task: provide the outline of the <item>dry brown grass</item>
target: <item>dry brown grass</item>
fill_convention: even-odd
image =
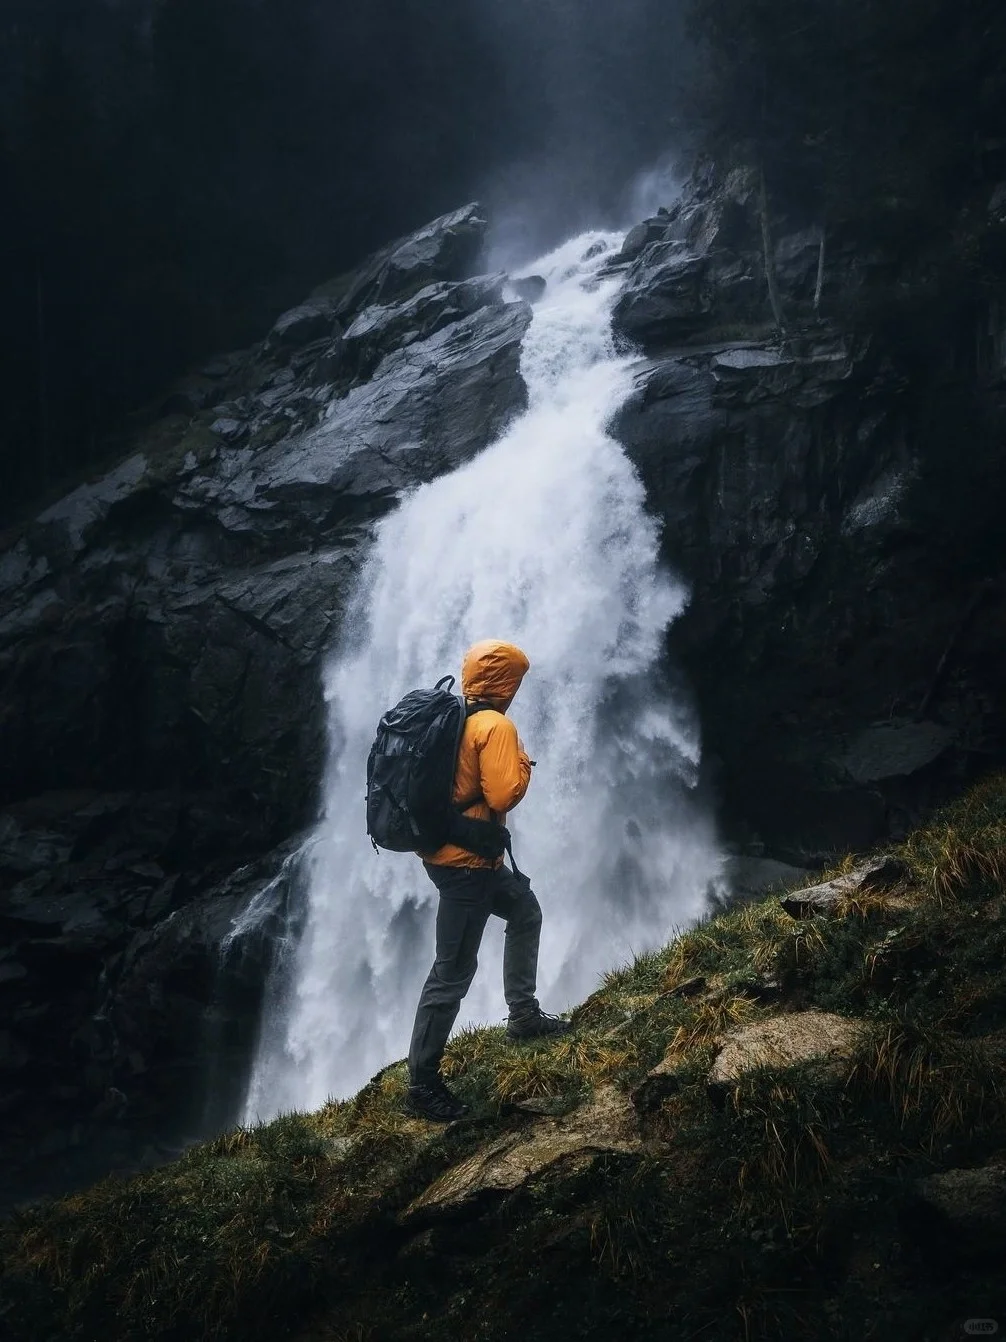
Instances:
[[[617,991],[602,989],[594,994],[571,1012],[570,1019],[575,1029],[595,1029],[606,1023],[610,1026],[614,1019],[621,1023],[626,1019],[628,1011],[624,1004],[624,997]]]
[[[730,1028],[747,1023],[765,1013],[749,996],[729,995],[700,1000],[696,1005],[687,1022],[678,1026],[668,1043],[665,1056],[669,1060],[684,1060],[694,1051],[712,1044]]]
[[[982,781],[955,804],[947,808],[930,824],[913,834],[903,846],[903,855],[921,882],[940,902],[953,901],[965,896],[975,886],[1003,887],[1006,883],[1006,775],[996,775]]]
[[[341,1112],[337,1111],[336,1118],[341,1119],[343,1131],[348,1135],[366,1132],[371,1135],[393,1137],[414,1134],[422,1130],[417,1121],[403,1114],[402,1106],[408,1087],[408,1073],[404,1063],[398,1063],[379,1074]]]
[[[825,945],[825,931],[818,919],[794,920],[774,898],[760,904],[751,903],[721,915],[683,934],[672,946],[663,978],[663,989],[672,992],[689,979],[701,975],[708,977],[711,985],[745,976],[779,976],[808,966],[812,959]]]
[[[507,1048],[504,1029],[500,1027],[473,1027],[458,1032],[448,1043],[441,1066],[441,1073],[448,1080],[487,1064],[492,1066]]]
[[[897,917],[919,907],[922,901],[920,893],[904,885],[882,891],[860,890],[842,896],[836,910],[836,917],[855,917],[879,921],[888,918]]]
[[[493,1093],[497,1103],[504,1104],[542,1098],[553,1098],[603,1084],[636,1065],[638,1058],[636,1047],[629,1041],[613,1042],[602,1035],[584,1033],[564,1037],[546,1049],[510,1049],[494,1065]]]
[[[116,1337],[264,1337],[269,1318],[299,1310],[322,1263],[325,1287],[338,1257],[324,1261],[337,1239],[351,1257],[356,1227],[402,1184],[477,1146],[503,1104],[540,1099],[565,1112],[601,1085],[633,1086],[658,1057],[670,1057],[678,1086],[653,1120],[667,1198],[661,1203],[657,1185],[630,1186],[629,1158],[593,1172],[563,1234],[581,1235],[595,1264],[609,1277],[659,1272],[701,1246],[711,1263],[720,1252],[781,1262],[844,1197],[856,1215],[873,1216],[857,1189],[876,1160],[929,1169],[949,1146],[977,1164],[1003,1145],[1006,1114],[1006,778],[989,780],[914,836],[901,849],[919,887],[850,896],[831,918],[791,919],[773,897],[727,911],[688,930],[665,949],[612,972],[574,1015],[575,1033],[553,1040],[513,1046],[499,1027],[462,1031],[448,1046],[443,1068],[478,1120],[447,1135],[401,1113],[408,1075],[402,1062],[387,1068],[351,1100],[219,1137],[168,1167],[123,1183],[112,1180],[9,1225],[2,1238],[5,1271],[15,1290],[2,1322],[18,1318],[18,1339],[53,1336],[49,1301],[58,1297],[58,1336],[91,1336],[94,1300],[121,1324]],[[776,1014],[756,1001],[755,979],[775,978],[790,1010],[809,1007],[873,1021],[872,1035],[858,1048],[843,1081],[801,1066],[754,1069],[731,1087],[728,1104],[710,1105],[707,1064],[714,1042],[733,1028]],[[730,1314],[751,1337],[788,1335],[772,1319],[790,1319],[784,1296],[755,1278],[726,1291],[720,1323]],[[703,978],[698,996],[674,995],[682,982]],[[853,864],[848,856],[829,875],[840,875]],[[351,1270],[371,1272],[361,1257]]]
[[[773,1080],[766,1092],[753,1099],[750,1088],[741,1086],[734,1090],[731,1100],[736,1113],[745,1113],[750,1125],[754,1108],[756,1121],[761,1127],[761,1140],[748,1150],[738,1166],[738,1187],[743,1199],[758,1202],[768,1195],[778,1202],[784,1220],[788,1226],[790,1196],[798,1190],[805,1190],[808,1184],[821,1185],[829,1178],[833,1163],[827,1140],[827,1122],[796,1086]]]
[[[494,1096],[501,1105],[541,1098],[555,1098],[568,1088],[570,1081],[569,1069],[555,1058],[551,1053],[539,1052],[514,1052],[499,1063],[495,1071]]]
[[[988,1050],[980,1040],[964,1040],[934,1026],[923,1029],[890,1024],[875,1033],[853,1066],[847,1088],[888,1104],[901,1127],[925,1130],[927,1147],[931,1152],[950,1139],[966,1137],[981,1124],[1006,1122],[1006,1073],[997,1050]]]
[[[572,1035],[564,1038],[555,1046],[554,1054],[558,1062],[567,1067],[571,1074],[580,1078],[589,1086],[597,1086],[609,1081],[638,1062],[638,1049],[632,1041],[622,1041],[615,1043],[603,1036]]]
[[[662,984],[664,991],[672,991],[688,980],[707,971],[709,965],[721,963],[728,954],[734,939],[729,929],[730,914],[712,920],[682,934],[674,944],[664,972]]]

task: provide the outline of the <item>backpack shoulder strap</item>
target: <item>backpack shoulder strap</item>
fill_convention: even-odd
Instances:
[[[480,701],[473,701],[475,702],[465,704],[465,719],[484,711],[495,711],[494,706],[486,702]]]

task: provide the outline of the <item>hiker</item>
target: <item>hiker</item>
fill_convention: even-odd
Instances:
[[[408,1058],[410,1085],[404,1108],[413,1115],[446,1123],[463,1116],[468,1110],[439,1078],[439,1066],[451,1028],[477,969],[477,955],[486,923],[491,913],[507,921],[503,968],[504,991],[509,1010],[507,1037],[515,1041],[563,1034],[571,1029],[569,1022],[541,1012],[535,993],[542,912],[527,877],[506,868],[502,856],[483,857],[452,842],[422,856],[427,873],[439,892],[436,932],[436,959],[420,996]],[[467,708],[454,779],[453,800],[467,818],[504,826],[507,813],[523,799],[533,770],[513,723],[505,715],[530,665],[526,655],[512,644],[488,639],[468,650],[462,668],[462,691]]]

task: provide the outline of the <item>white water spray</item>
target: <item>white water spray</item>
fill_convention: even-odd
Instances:
[[[655,945],[701,913],[720,864],[711,827],[689,795],[700,753],[696,726],[659,677],[664,634],[685,605],[685,591],[658,567],[658,526],[645,514],[643,484],[605,426],[631,389],[630,361],[616,356],[610,337],[610,312],[618,281],[597,276],[621,238],[597,233],[578,237],[531,267],[548,285],[524,340],[521,369],[529,391],[529,409],[500,440],[456,473],[415,490],[381,525],[325,680],[331,748],[322,819],[302,863],[307,900],[302,934],[266,1020],[245,1107],[247,1123],[351,1094],[379,1068],[406,1052],[419,990],[433,960],[436,892],[415,856],[374,853],[364,829],[365,764],[379,717],[406,692],[458,670],[466,646],[489,636],[515,642],[528,653],[531,669],[510,711],[537,766],[527,798],[509,820],[519,863],[530,874],[544,914],[538,994],[546,1010],[558,1010],[592,992],[602,972]],[[502,923],[491,918],[480,956],[481,967],[457,1023],[499,1019],[505,1012],[501,981]]]

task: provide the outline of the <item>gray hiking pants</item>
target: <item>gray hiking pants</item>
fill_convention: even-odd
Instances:
[[[452,1027],[476,973],[478,949],[490,914],[506,920],[503,978],[505,998],[513,1015],[538,1006],[535,996],[542,911],[527,879],[518,878],[507,868],[455,868],[423,864],[440,894],[436,925],[436,959],[422,990],[414,1025],[408,1059],[411,1080],[415,1084],[427,1084],[438,1077],[440,1061]]]

